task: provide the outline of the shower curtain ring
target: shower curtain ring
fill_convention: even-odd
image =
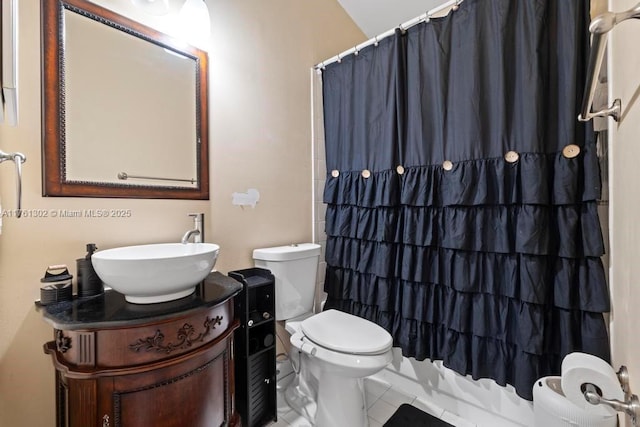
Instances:
[[[357,46],[355,46],[353,47],[354,51],[354,56],[358,56],[359,52],[359,49],[358,51]]]
[[[376,48],[379,44],[378,36],[376,35],[374,38],[374,45]]]

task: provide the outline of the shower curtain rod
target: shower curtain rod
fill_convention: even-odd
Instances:
[[[335,62],[339,62],[345,57],[351,54],[358,54],[359,51],[364,48],[371,45],[376,45],[385,38],[395,34],[396,29],[404,31],[422,22],[428,22],[436,14],[449,8],[455,11],[464,0],[450,0],[436,7],[417,17],[403,23],[396,27],[374,37],[368,40],[334,56],[319,63],[313,67],[317,70],[322,70],[328,65]]]

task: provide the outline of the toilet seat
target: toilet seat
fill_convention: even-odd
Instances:
[[[331,309],[309,317],[301,322],[301,331],[306,338],[318,346],[330,351],[353,355],[375,355],[387,352],[393,344],[391,335],[379,325],[362,318],[336,310]]]
[[[324,369],[328,372],[337,372],[346,377],[361,378],[377,372],[392,361],[392,351],[391,347],[385,351],[375,354],[357,354],[340,352],[326,348],[312,341],[300,331],[291,336],[290,341],[292,345],[300,351],[309,355],[314,360],[319,360],[323,362]]]

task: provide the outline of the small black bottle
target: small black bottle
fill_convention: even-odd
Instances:
[[[77,293],[78,297],[87,297],[102,294],[104,291],[103,284],[92,266],[91,257],[97,248],[95,244],[90,243],[86,245],[87,253],[85,258],[76,259],[77,267]]]

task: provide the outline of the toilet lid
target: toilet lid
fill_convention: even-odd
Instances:
[[[376,354],[389,350],[392,345],[392,337],[386,330],[370,321],[336,310],[328,310],[307,318],[301,324],[301,329],[305,336],[320,346],[339,352],[355,354]]]

